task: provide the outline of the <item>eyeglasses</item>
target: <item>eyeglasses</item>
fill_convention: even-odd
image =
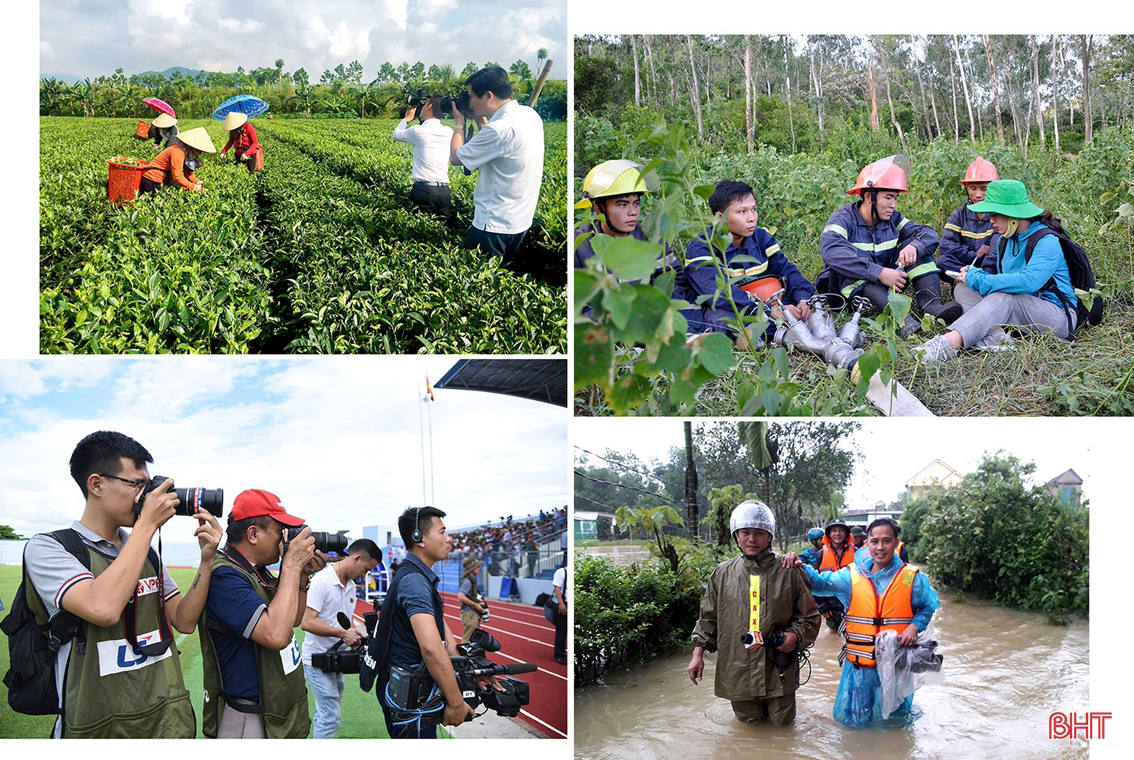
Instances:
[[[113,478],[125,483],[134,488],[138,489],[145,485],[147,481],[143,479],[139,480],[133,480],[103,473],[99,473],[101,477]]]

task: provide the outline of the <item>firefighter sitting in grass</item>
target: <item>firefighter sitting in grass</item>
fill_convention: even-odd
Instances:
[[[941,320],[947,325],[962,314],[962,306],[955,302],[943,303],[941,296],[941,286],[934,255],[939,243],[938,236],[932,227],[907,220],[897,209],[899,195],[907,191],[907,174],[900,164],[906,162],[903,156],[892,156],[869,164],[862,169],[854,186],[846,192],[861,196],[859,201],[845,204],[831,214],[820,236],[820,252],[826,267],[817,280],[819,291],[840,293],[848,300],[861,294],[869,300],[875,314],[887,307],[890,290],[902,291],[912,282],[916,304],[923,312]],[[921,321],[911,314],[907,314],[901,333],[903,339],[921,330]]]

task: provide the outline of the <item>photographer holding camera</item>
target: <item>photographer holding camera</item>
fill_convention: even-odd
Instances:
[[[407,508],[398,519],[399,532],[408,550],[408,555],[395,576],[383,604],[376,634],[372,638],[360,677],[360,685],[367,691],[373,686],[382,708],[387,730],[391,738],[436,738],[436,723],[425,724],[422,720],[398,720],[397,707],[391,703],[388,691],[393,667],[427,671],[443,695],[444,707],[441,723],[450,726],[459,725],[474,714],[459,686],[451,657],[460,656],[456,641],[443,619],[443,603],[438,588],[439,578],[431,567],[448,556],[451,546],[442,518],[446,515],[442,510],[429,506],[420,508]]]
[[[479,171],[474,194],[474,218],[464,240],[464,246],[471,249],[478,248],[490,256],[513,257],[533,221],[542,180],[544,153],[544,130],[542,120],[534,110],[513,100],[511,84],[507,71],[500,67],[489,67],[470,75],[466,81],[469,95],[469,109],[481,129],[465,144],[464,127],[469,113],[453,108],[455,122],[450,149],[450,163]]]
[[[191,513],[199,524],[194,534],[200,543],[202,565],[184,598],[150,543],[157,532],[175,513],[190,514],[181,508],[170,479],[151,489],[146,464],[153,461],[151,454],[135,440],[118,432],[98,431],[79,441],[70,459],[70,470],[85,499],[84,513],[69,529],[31,537],[24,554],[28,603],[42,622],[68,612],[78,618],[78,643],[67,640],[58,650],[54,668],[59,710],[53,733],[55,738],[194,738],[195,719],[183,678],[171,627],[186,634],[193,631],[209,590],[213,560],[222,532],[215,516],[204,510]]]
[[[414,102],[418,97],[412,98],[404,117],[393,132],[394,140],[413,145],[413,154],[411,175],[413,183],[408,199],[427,210],[447,218],[451,217],[451,195],[448,172],[449,166],[449,147],[452,139],[453,129],[441,123],[442,98],[435,95],[422,103]],[[413,120],[420,104],[420,124],[410,127],[409,123]]]
[[[302,658],[307,682],[315,696],[314,739],[333,738],[341,722],[341,701],[345,688],[345,679],[342,672],[328,672],[312,664],[312,655],[326,652],[334,647],[347,648],[358,646],[362,641],[362,635],[352,626],[343,629],[338,620],[340,614],[353,621],[356,602],[356,583],[378,565],[382,557],[381,549],[372,541],[364,538],[353,542],[346,550],[346,556],[331,563],[313,576],[306,600],[301,627],[307,634],[302,647]]]
[[[276,495],[255,488],[241,492],[234,500],[228,523],[226,544],[215,556],[212,583],[199,629],[204,673],[205,698],[202,731],[209,738],[306,738],[311,722],[308,715],[307,692],[299,648],[293,629],[302,621],[311,576],[326,566],[326,555],[316,549],[316,542],[301,518],[288,514]],[[282,558],[278,576],[266,568]]]
[[[483,598],[476,580],[482,565],[480,559],[469,557],[464,560],[463,571],[458,594],[458,600],[461,604],[460,615],[463,627],[462,644],[470,641],[472,633],[480,626],[482,620],[488,613],[488,606]]]
[[[698,685],[704,673],[703,652],[718,652],[713,693],[718,697],[730,700],[736,719],[752,724],[770,720],[778,726],[792,723],[796,715],[795,693],[799,685],[799,659],[801,651],[815,642],[820,626],[820,617],[803,571],[783,568],[770,547],[775,530],[775,518],[767,504],[751,500],[736,506],[730,518],[730,531],[742,554],[715,566],[701,602],[699,618],[692,633],[694,649],[687,671],[692,682]]]

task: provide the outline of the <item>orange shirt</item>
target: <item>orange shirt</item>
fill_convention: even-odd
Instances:
[[[149,168],[144,172],[143,177],[152,181],[168,184],[171,180],[186,189],[191,189],[199,182],[191,171],[188,175],[184,175],[185,151],[183,146],[178,143],[160,152],[149,164]]]

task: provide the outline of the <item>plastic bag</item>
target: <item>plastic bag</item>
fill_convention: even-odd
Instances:
[[[876,638],[875,649],[876,668],[881,684],[882,695],[881,716],[885,718],[898,708],[906,698],[924,685],[940,683],[945,679],[942,667],[943,656],[936,652],[937,644],[933,627],[931,622],[926,630],[919,633],[914,647],[904,647],[899,643],[898,634],[891,630],[882,631]]]

